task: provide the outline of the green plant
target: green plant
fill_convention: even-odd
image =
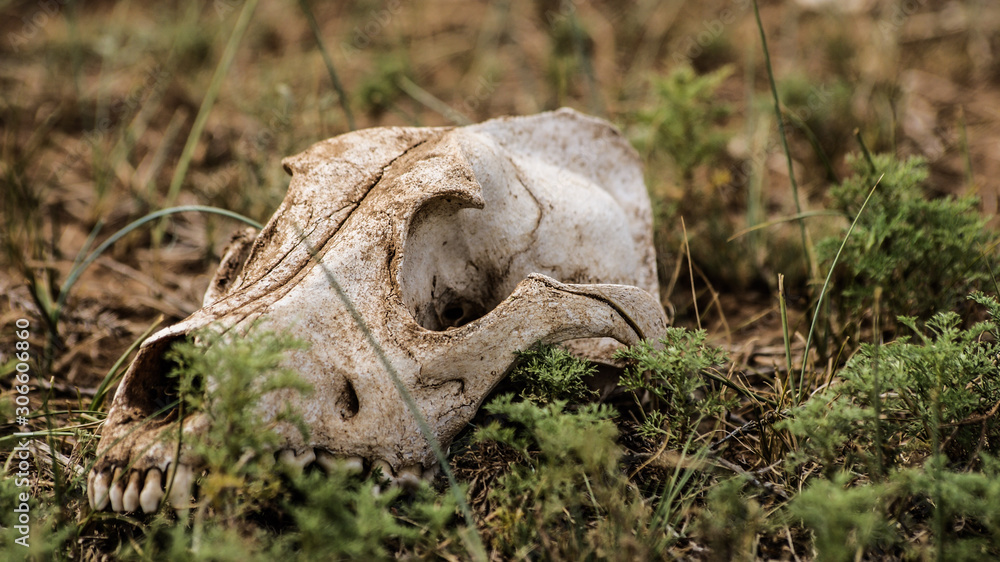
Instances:
[[[900,543],[894,520],[904,529],[926,528],[933,540],[931,547],[909,547],[936,554],[939,559],[981,559],[995,555],[1000,547],[993,538],[1000,514],[993,499],[1000,489],[993,485],[998,464],[994,459],[1000,439],[1000,421],[996,415],[1000,386],[996,362],[1000,347],[1000,305],[995,298],[975,293],[971,298],[986,308],[992,318],[964,330],[955,312],[937,313],[921,329],[914,318],[902,317],[898,320],[916,335],[882,345],[864,344],[839,372],[842,381],[813,396],[776,427],[794,436],[799,448],[789,456],[789,470],[822,468],[825,477],[813,483],[789,503],[789,514],[814,531],[817,550],[824,559],[848,559],[878,543],[882,547]]]
[[[987,414],[1000,399],[1000,389],[995,358],[1000,349],[996,344],[982,341],[981,337],[987,330],[996,334],[996,321],[980,323],[968,329],[961,329],[959,315],[949,312],[936,314],[925,324],[930,336],[924,334],[913,318],[902,317],[898,320],[917,335],[917,343],[906,336],[886,345],[864,344],[839,373],[843,381],[807,401],[781,426],[802,439],[799,459],[821,460],[829,469],[853,470],[859,466],[875,465],[875,424],[881,424],[882,433],[888,437],[882,453],[888,465],[906,463],[905,459],[927,458],[936,433],[951,462],[958,464],[974,463],[980,451],[994,452],[1000,433],[1000,421]],[[996,308],[995,299],[977,296],[978,300]],[[875,417],[874,399],[879,399],[880,417]],[[879,388],[874,388],[876,372]]]
[[[182,412],[207,416],[207,429],[190,443],[195,454],[202,459],[207,475],[202,486],[203,502],[218,508],[232,516],[257,501],[267,501],[274,497],[279,486],[271,453],[281,442],[275,429],[280,424],[289,424],[297,428],[306,439],[309,431],[289,405],[269,420],[262,419],[254,407],[265,394],[278,391],[311,392],[311,387],[302,381],[298,374],[280,365],[285,353],[304,346],[290,336],[249,329],[247,334],[224,333],[210,327],[197,333],[197,342],[193,339],[175,344],[166,358],[176,364],[170,376],[177,378]]]
[[[894,537],[895,533],[885,512],[889,489],[885,486],[873,485],[852,487],[848,486],[851,476],[846,473],[840,473],[830,480],[820,479],[814,481],[794,498],[788,505],[788,513],[792,518],[802,522],[813,533],[818,560],[846,561],[859,559],[868,548]]]
[[[731,67],[724,67],[708,74],[698,76],[691,67],[683,66],[677,68],[665,77],[653,79],[654,100],[649,109],[640,110],[635,117],[637,125],[633,140],[641,152],[648,155],[655,150],[657,154],[668,156],[674,163],[678,178],[683,184],[691,184],[696,167],[717,157],[723,149],[729,137],[717,128],[720,121],[730,113],[728,105],[719,103],[715,92],[732,71]]]
[[[743,478],[736,477],[720,482],[708,491],[705,500],[705,504],[695,520],[695,531],[698,537],[702,539],[711,552],[711,560],[725,561],[744,560],[754,560],[754,544],[757,534],[765,529],[765,514],[759,503],[753,497],[743,493],[746,482]]]
[[[874,185],[878,184],[865,212],[858,219],[855,231],[844,247],[839,270],[835,273],[836,303],[847,319],[858,321],[872,305],[875,287],[883,288],[884,308],[890,315],[908,315],[926,318],[933,312],[958,306],[964,296],[991,278],[990,260],[982,260],[983,255],[992,256],[997,238],[976,211],[977,201],[971,197],[928,199],[923,188],[928,173],[926,162],[916,157],[901,161],[891,155],[879,154],[870,159],[854,156],[847,159],[855,173],[830,191],[834,207],[851,217],[855,216]],[[827,238],[817,244],[818,252],[828,265],[841,242],[840,238]]]
[[[551,44],[547,67],[547,77],[552,91],[553,103],[557,106],[565,105],[569,97],[576,92],[575,83],[578,78],[582,78],[585,82],[589,96],[589,105],[595,111],[599,111],[593,63],[595,45],[592,37],[575,13],[575,8],[565,9],[568,5],[563,3],[559,12],[547,12],[546,17]]]
[[[580,400],[598,394],[585,385],[583,378],[593,375],[597,369],[594,364],[573,355],[564,349],[556,346],[538,344],[530,349],[517,352],[518,362],[510,374],[510,380],[524,388],[518,393],[524,398],[538,404],[546,404],[558,400]]]
[[[362,107],[373,117],[378,117],[390,109],[398,110],[397,100],[401,97],[402,92],[399,85],[401,79],[411,75],[409,63],[404,54],[398,53],[389,53],[383,55],[379,55],[373,65],[373,71],[367,75],[358,85],[356,90],[359,100],[356,105]]]
[[[405,548],[418,557],[434,551],[440,541],[449,539],[460,549],[461,544],[454,526],[456,506],[450,495],[437,493],[424,483],[410,499],[403,498],[401,489],[379,490],[375,479],[361,480],[343,465],[327,473],[313,472],[296,476],[290,484],[292,491],[282,502],[295,524],[275,542],[272,551],[276,557],[287,557],[300,560],[332,560],[391,559],[393,550]],[[443,546],[438,552],[442,554],[452,549]],[[461,555],[461,550],[451,555]]]
[[[905,470],[894,476],[893,482],[901,495],[906,494],[912,504],[920,504],[932,498],[934,510],[945,524],[936,532],[940,533],[932,545],[910,545],[914,556],[927,556],[933,553],[941,560],[974,562],[980,560],[997,559],[1000,555],[1000,462],[995,456],[983,455],[980,459],[982,467],[977,471],[944,471],[939,473],[923,468]],[[910,512],[901,515],[904,525],[914,526],[918,523]]]
[[[496,548],[507,558],[542,557],[548,559],[639,559],[648,556],[656,532],[648,527],[652,512],[617,466],[623,452],[616,443],[617,429],[611,421],[614,411],[604,405],[588,404],[569,412],[565,402],[557,400],[545,405],[514,401],[513,394],[505,394],[483,407],[488,413],[504,417],[509,423],[502,426],[496,421],[476,431],[475,441],[497,441],[516,452],[521,461],[511,465],[510,472],[501,476],[489,494],[494,516],[487,524]]]
[[[633,392],[644,414],[641,433],[648,437],[663,433],[672,445],[683,445],[702,421],[719,415],[734,404],[734,398],[724,396],[725,392],[706,388],[706,376],[729,360],[726,352],[705,344],[707,335],[703,330],[694,331],[671,327],[661,341],[662,349],[656,349],[648,340],[617,352],[615,357],[626,361],[627,366],[619,384],[624,388]],[[641,399],[646,392],[649,396],[648,404]]]

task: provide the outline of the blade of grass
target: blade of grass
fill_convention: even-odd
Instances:
[[[668,546],[679,538],[677,532],[673,529],[675,517],[683,515],[695,499],[693,495],[682,499],[682,492],[688,489],[688,484],[696,474],[702,471],[702,467],[709,454],[708,446],[699,447],[692,455],[690,451],[694,441],[694,435],[690,435],[680,452],[680,459],[676,464],[672,474],[664,485],[664,489],[650,524],[651,529],[661,529],[666,537],[664,547]],[[672,512],[671,508],[676,503],[681,504],[676,511]]]
[[[868,164],[870,172],[874,175],[877,171],[870,152],[867,147],[864,141],[859,128],[855,128],[853,132],[856,139],[860,147],[866,162]]]
[[[240,43],[248,27],[258,0],[247,0],[242,9],[211,80],[183,149],[169,187],[164,206],[169,207],[173,205],[177,198],[195,150],[222,85],[224,79],[234,59]],[[162,237],[166,225],[165,221],[160,223],[153,232],[154,247]]]
[[[836,211],[820,210],[815,211],[808,211],[760,223],[743,229],[737,232],[728,238],[726,242],[730,242],[752,232],[786,222],[797,221],[806,218],[821,216],[829,216],[844,217],[844,214]]]
[[[959,105],[958,110],[958,115],[960,138],[960,151],[963,157],[966,179],[966,186],[970,192],[975,192],[975,179],[971,153],[969,145],[967,126],[965,117],[964,106]]]
[[[760,34],[766,70],[773,98],[775,114],[781,143],[785,154],[791,188],[797,214],[802,214],[802,209],[793,167],[793,162],[787,140],[781,109],[781,105],[775,81],[764,29],[761,19],[757,0],[754,0],[753,4],[756,21]],[[812,277],[818,277],[818,268],[808,237],[804,221],[799,221],[800,230],[805,257]]]
[[[791,352],[791,347],[784,286],[784,275],[779,273],[778,276],[778,289],[780,316],[782,325],[783,339],[786,357],[786,364],[787,372],[784,387],[789,389],[793,370],[793,364]]]
[[[813,316],[804,349],[803,362],[795,404],[798,405],[802,400],[806,370],[808,365],[808,357],[814,332],[821,310],[821,305],[828,289],[834,271],[845,246],[851,235],[860,217],[885,174],[876,181],[851,224],[831,264],[824,282],[815,304]]]
[[[881,418],[881,391],[879,374],[880,362],[880,353],[882,338],[880,320],[880,304],[882,292],[882,287],[878,286],[874,290],[873,321],[874,352],[871,402],[873,406],[873,415],[875,428],[876,472],[876,478],[880,479],[884,474],[883,441]]]
[[[814,152],[820,160],[826,172],[826,180],[832,183],[839,183],[839,180],[833,167],[832,163],[820,144],[819,139],[808,125],[799,115],[785,107],[784,115],[797,127],[804,133]]]
[[[349,101],[329,54],[322,39],[322,35],[315,17],[307,0],[299,0],[299,5],[305,16],[316,41],[317,45],[328,71],[334,88],[338,95],[341,107],[345,115],[350,131],[356,130],[356,124],[352,113],[349,106]]]
[[[258,229],[264,228],[261,224],[251,219],[230,211],[213,207],[197,205],[173,207],[154,212],[134,221],[114,234],[97,248],[76,267],[72,269],[61,289],[57,299],[54,312],[56,325],[67,300],[70,291],[84,270],[96,260],[110,246],[129,233],[143,225],[161,217],[182,212],[202,212],[223,215],[243,222]]]
[[[684,252],[687,259],[690,280],[691,284],[692,300],[698,329],[701,330],[702,328],[697,300],[697,293],[695,287],[695,281],[692,261],[684,217],[681,217],[682,230],[684,239]]]
[[[463,126],[472,124],[472,122],[468,117],[453,109],[444,102],[406,77],[403,76],[398,79],[398,87],[409,96],[426,107],[442,115],[457,125]]]

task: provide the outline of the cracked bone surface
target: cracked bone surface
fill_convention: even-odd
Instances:
[[[383,353],[444,448],[473,417],[481,403],[515,361],[514,352],[538,343],[569,342],[572,351],[594,358],[608,358],[615,345],[662,337],[667,321],[659,300],[652,236],[652,214],[638,156],[623,137],[607,122],[566,109],[525,117],[501,118],[462,128],[369,128],[328,139],[282,162],[292,177],[286,198],[259,235],[247,231],[235,237],[210,286],[202,309],[145,341],[116,391],[98,449],[98,460],[88,478],[90,504],[96,509],[155,511],[163,501],[180,508],[189,504],[199,462],[185,447],[177,457],[177,410],[152,417],[174,392],[164,354],[174,342],[207,325],[239,331],[258,324],[270,331],[288,331],[309,345],[286,353],[284,363],[314,387],[308,396],[285,390],[267,393],[256,406],[266,419],[291,403],[310,428],[309,441],[286,427],[280,459],[299,467],[315,463],[324,468],[341,458],[355,470],[380,468],[390,481],[406,486],[437,473],[434,453],[377,354]],[[206,419],[196,414],[180,421],[188,435],[204,431]],[[362,329],[343,298],[347,297],[368,332]]]

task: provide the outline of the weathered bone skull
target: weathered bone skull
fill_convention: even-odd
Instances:
[[[165,496],[175,506],[187,505],[197,461],[188,451],[175,458],[176,413],[149,420],[171,388],[162,356],[173,342],[209,324],[240,331],[256,321],[270,331],[289,331],[310,345],[288,353],[284,362],[315,388],[309,396],[283,391],[267,394],[258,406],[262,416],[272,416],[287,403],[293,404],[311,429],[308,443],[295,431],[286,431],[282,458],[300,465],[344,459],[359,466],[369,463],[403,484],[432,472],[437,461],[374,349],[330,281],[331,275],[342,288],[444,447],[448,445],[515,361],[514,352],[536,343],[575,340],[573,349],[589,356],[608,357],[610,338],[626,344],[661,337],[667,322],[658,298],[649,201],[637,154],[607,122],[564,109],[529,117],[503,118],[461,128],[376,128],[350,133],[319,143],[282,163],[292,177],[287,197],[261,233],[235,237],[206,295],[205,306],[182,322],[151,337],[142,346],[115,395],[99,445],[99,459],[88,479],[90,502],[97,509],[155,511]],[[182,421],[187,432],[203,429],[205,416],[193,415]]]

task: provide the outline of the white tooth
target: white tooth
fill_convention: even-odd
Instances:
[[[154,513],[158,508],[163,497],[164,493],[162,485],[162,473],[160,469],[156,468],[151,468],[147,473],[145,479],[145,483],[139,497],[139,501],[144,513]]]
[[[359,456],[341,457],[336,456],[328,451],[321,449],[316,449],[316,463],[328,473],[335,471],[340,466],[344,467],[349,473],[359,473],[363,472],[364,466],[364,462],[363,458]]]
[[[90,508],[95,509],[94,483],[95,479],[95,473],[92,469],[88,474],[87,483],[87,492]]]
[[[396,484],[405,489],[413,489],[417,488],[420,482],[422,471],[422,467],[418,464],[405,466],[400,469],[396,482]]]
[[[139,483],[139,479],[140,475],[139,471],[134,470],[130,473],[128,484],[122,498],[123,510],[129,512],[134,512],[138,510],[140,504]]]
[[[176,468],[173,472],[172,484],[170,486],[170,494],[168,499],[172,507],[176,510],[181,510],[189,507],[194,476],[193,472],[189,466],[183,464],[177,463]]]
[[[109,496],[112,509],[115,512],[122,512],[122,496],[124,488],[124,484],[122,481],[122,472],[121,468],[116,468],[113,475],[111,487],[109,492]]]
[[[102,511],[107,507],[109,500],[108,492],[109,482],[111,476],[109,471],[102,471],[95,477],[93,485],[94,489],[93,493],[95,498],[95,509],[98,511]]]
[[[379,459],[372,462],[372,470],[373,472],[376,468],[380,468],[382,473],[382,477],[390,482],[390,484],[394,484],[396,479],[392,469],[390,465],[385,460]]]
[[[358,474],[364,471],[364,459],[359,456],[351,456],[344,459],[344,464],[349,472]]]
[[[328,451],[321,449],[315,449],[316,461],[322,469],[328,473],[335,469],[335,468],[338,463],[338,458]]]
[[[291,449],[285,449],[279,453],[279,459],[287,465],[301,471],[307,466],[317,459],[316,455],[311,448],[306,450],[298,456],[295,451]]]

